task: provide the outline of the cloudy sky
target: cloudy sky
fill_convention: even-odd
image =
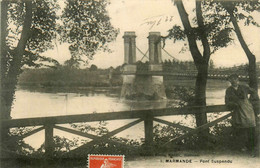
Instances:
[[[99,67],[106,67],[122,65],[124,53],[123,39],[122,37],[125,31],[135,31],[137,36],[136,41],[137,46],[144,54],[148,49],[148,41],[147,37],[149,32],[158,31],[163,35],[166,35],[168,30],[175,24],[182,26],[176,6],[174,6],[171,0],[111,0],[111,3],[108,7],[109,14],[111,18],[111,21],[115,28],[120,28],[120,33],[115,42],[110,43],[109,46],[113,51],[112,53],[107,53],[99,52],[95,55],[94,60],[90,61],[90,65],[95,64]],[[211,56],[211,58],[217,66],[230,66],[247,63],[247,59],[239,43],[235,38],[233,44],[226,48],[221,49]],[[245,27],[241,22],[241,29],[244,37],[250,48],[256,56],[258,61],[260,61],[260,28],[249,26]],[[180,51],[183,45],[183,42],[174,43],[168,39],[165,48],[171,55],[180,60],[192,60],[189,50],[181,54]],[[44,55],[48,55],[50,54],[62,63],[65,60],[71,58],[67,46],[68,45],[62,45],[51,51],[49,51]],[[184,5],[191,19],[194,15],[192,11],[195,5],[195,0],[185,0]],[[256,21],[260,24],[260,13],[256,11],[253,15]],[[163,51],[162,51],[163,59],[172,59]],[[137,49],[137,60],[141,59],[142,55]]]

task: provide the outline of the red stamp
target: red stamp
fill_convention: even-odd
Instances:
[[[124,164],[124,156],[122,155],[88,155],[88,168],[123,168]]]

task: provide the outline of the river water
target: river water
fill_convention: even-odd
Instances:
[[[120,88],[82,88],[72,89],[54,88],[56,89],[51,88],[47,89],[39,88],[18,88],[15,95],[15,99],[11,115],[12,115],[12,118],[20,118],[53,116],[62,115],[83,114],[97,112],[113,112],[127,110],[146,109],[163,108],[169,106],[173,103],[172,100],[148,101],[132,101],[124,100],[120,99]],[[220,104],[224,104],[224,99],[225,89],[229,86],[228,82],[224,81],[217,81],[209,80],[207,90],[207,105]],[[187,86],[193,85],[194,81],[185,80],[187,81],[180,83],[176,83],[176,85]]]
[[[91,113],[112,112],[141,109],[151,109],[168,107],[174,104],[175,100],[147,101],[129,101],[120,99],[120,88],[78,88],[75,90],[68,90],[60,88],[58,89],[18,88],[15,95],[15,99],[11,114],[13,119],[20,118],[26,118],[64,115],[83,114]],[[225,90],[229,85],[228,81],[209,80],[207,86],[207,104],[209,105],[224,104],[224,100]],[[117,136],[134,139],[139,139],[144,137],[144,129],[143,122],[138,124],[118,134]],[[44,130],[24,140],[34,147],[37,148],[44,142]],[[118,120],[114,121],[110,121],[106,122],[109,130],[115,129],[134,120]],[[194,126],[194,123],[191,123],[191,119],[184,118],[180,116],[172,117],[162,117],[162,118],[171,121],[182,121],[184,125]],[[70,139],[79,137],[54,129],[54,135],[58,135],[62,137],[67,137]],[[189,80],[185,81],[176,81],[176,85],[189,86],[194,86],[194,81]],[[93,122],[91,126],[98,126],[98,122]]]

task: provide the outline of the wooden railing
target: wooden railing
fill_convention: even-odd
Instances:
[[[74,134],[92,139],[93,140],[71,151],[65,155],[67,157],[76,155],[79,152],[83,150],[87,152],[91,146],[92,146],[96,143],[106,139],[110,142],[118,144],[119,142],[114,141],[109,138],[115,135],[120,132],[125,130],[143,121],[144,121],[145,145],[150,146],[153,144],[153,123],[154,121],[174,127],[187,131],[187,133],[177,138],[173,139],[163,145],[166,145],[171,142],[176,142],[210,127],[223,120],[231,116],[231,112],[213,121],[201,126],[196,128],[192,128],[185,126],[177,124],[164,120],[155,117],[174,115],[185,115],[199,113],[204,112],[208,113],[223,112],[227,112],[228,110],[225,105],[213,105],[215,106],[197,107],[171,108],[140,110],[128,111],[112,112],[100,113],[86,114],[74,115],[58,116],[48,117],[30,118],[3,120],[2,121],[3,126],[7,128],[23,127],[36,126],[41,126],[19,137],[16,137],[17,140],[25,138],[42,130],[45,129],[45,156],[50,159],[53,155],[54,150],[53,133],[54,128]],[[56,124],[64,124],[84,122],[104,121],[115,120],[120,120],[122,119],[136,119],[136,120],[114,130],[102,136],[93,135],[88,133],[84,133],[80,131],[73,129],[65,127],[59,126]]]

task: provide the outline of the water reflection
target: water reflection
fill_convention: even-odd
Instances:
[[[120,92],[120,88],[118,89],[111,89],[86,90],[79,92],[56,92],[49,90],[45,92],[38,92],[30,90],[17,90],[15,97],[16,97],[12,111],[12,118],[20,118],[37,117],[52,116],[63,115],[82,114],[99,112],[112,112],[129,110],[148,109],[163,108],[168,107],[174,102],[170,100],[150,101],[133,101],[123,100],[119,98]]]

